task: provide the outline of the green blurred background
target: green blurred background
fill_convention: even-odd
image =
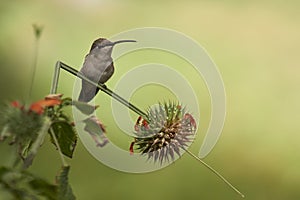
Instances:
[[[143,1],[133,0],[129,1],[87,0],[19,1],[0,1],[0,97],[1,101],[26,98],[30,81],[30,69],[33,63],[34,39],[32,23],[43,24],[44,30],[40,42],[39,55],[32,100],[40,99],[49,92],[54,65],[57,60],[61,60],[79,69],[93,40],[99,37],[109,37],[122,31],[134,28],[152,26],[174,29],[191,37],[204,47],[218,66],[224,81],[227,97],[227,115],[224,130],[215,148],[204,160],[209,163],[226,177],[246,195],[246,199],[265,200],[300,199],[300,138],[299,134],[300,128],[300,94],[299,90],[300,80],[299,50],[300,46],[300,1],[283,1],[278,0],[260,1],[240,1],[236,0],[222,1]],[[105,166],[92,157],[79,141],[73,160],[67,160],[71,165],[70,181],[78,199],[150,199],[236,199],[240,198],[210,172],[187,155],[163,170],[146,174],[126,174]],[[30,170],[52,181],[60,166],[59,157],[53,146],[46,141]],[[201,102],[201,121],[196,142],[191,146],[191,151],[198,153],[204,134],[208,127],[210,107],[208,94],[203,83],[193,76],[193,70],[184,72],[186,76],[191,76],[190,81],[199,91],[197,96]],[[112,88],[120,76],[130,69],[130,63],[137,63],[147,55],[149,61],[162,59],[167,63],[175,63],[170,56],[159,55],[146,51],[143,55],[135,54],[122,61],[118,61],[120,67],[108,85]],[[135,93],[131,100],[143,108],[159,99],[163,90],[171,96],[167,90],[156,86],[146,86]],[[108,108],[102,106],[99,114],[106,125],[111,139],[128,148],[130,139],[121,135],[113,122]],[[58,91],[68,96],[72,94],[74,78],[63,73]],[[1,164],[8,164],[10,160],[10,148],[1,143]],[[103,96],[99,101],[100,106],[109,104],[109,98]],[[153,100],[145,99],[145,95],[149,96]]]

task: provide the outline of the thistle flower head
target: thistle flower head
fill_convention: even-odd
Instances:
[[[174,160],[175,152],[179,157],[181,154],[180,149],[188,146],[193,140],[196,129],[196,124],[194,119],[191,114],[187,113],[185,109],[179,104],[171,103],[160,104],[154,108],[150,108],[147,113],[147,119],[139,117],[135,126],[136,136],[130,147],[130,151],[133,152],[133,148],[135,145],[137,150],[142,154],[147,154],[149,159],[162,162],[170,159]]]

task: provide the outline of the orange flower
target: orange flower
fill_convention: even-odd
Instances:
[[[16,108],[21,108],[21,106],[19,102],[17,101],[13,101],[12,103],[11,101],[11,106],[12,106]]]
[[[59,99],[43,99],[45,100],[40,100],[36,102],[35,102],[30,106],[29,111],[32,111],[37,113],[38,114],[43,114],[45,108],[48,107],[52,106],[59,105],[61,104],[61,100]]]
[[[50,106],[60,105],[61,103],[61,99],[59,98],[63,95],[57,94],[58,95],[54,94],[55,95],[49,95],[44,98],[46,99],[40,100],[31,104],[29,108],[29,112],[34,112],[38,114],[43,114],[46,107],[52,107]],[[17,108],[21,109],[22,110],[24,109],[24,105],[22,105],[17,101],[13,101],[12,103],[11,101],[11,106]]]

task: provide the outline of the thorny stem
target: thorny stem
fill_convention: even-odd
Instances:
[[[232,189],[243,198],[245,197],[244,194],[243,194],[236,188],[226,179],[218,172],[209,165],[206,163],[201,159],[195,155],[190,151],[186,149],[184,149],[186,152],[202,164],[217,176],[224,182]]]
[[[63,166],[68,166],[67,162],[65,161],[64,156],[59,145],[58,141],[52,128],[50,128],[50,132],[56,146],[60,156]]]
[[[105,84],[99,84],[94,82],[86,77],[81,73],[75,69],[59,61],[56,63],[55,72],[53,78],[52,84],[51,93],[52,94],[56,93],[58,84],[60,69],[61,68],[75,76],[76,76],[85,81],[97,87],[102,91],[107,94],[133,111],[144,118],[144,119],[148,118],[145,116],[147,116],[145,112],[142,111],[138,108],[132,104],[127,101],[123,98],[108,88],[107,87]]]

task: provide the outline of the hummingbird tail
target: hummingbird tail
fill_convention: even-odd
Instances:
[[[89,100],[82,90],[81,90],[78,100],[79,101],[84,102],[88,102]]]

